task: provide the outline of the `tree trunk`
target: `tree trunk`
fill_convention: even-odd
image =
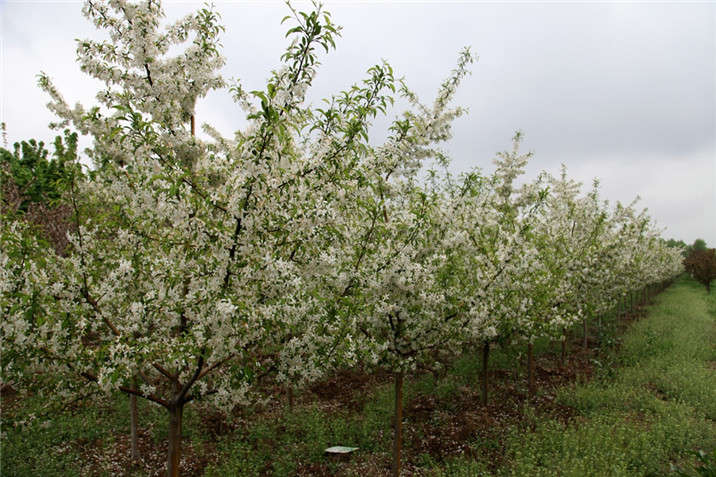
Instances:
[[[292,410],[294,409],[294,393],[293,386],[289,385],[288,392],[288,399],[289,409]]]
[[[535,396],[536,392],[535,375],[535,362],[533,352],[533,345],[530,341],[528,344],[528,352],[527,356],[528,362],[528,387],[529,395],[531,398]]]
[[[137,396],[133,394],[130,394],[130,424],[131,446],[131,462],[133,465],[137,463],[139,459],[138,440],[138,419]],[[136,382],[135,384],[135,390],[136,388]]]
[[[482,403],[485,407],[487,405],[488,397],[488,365],[489,353],[490,345],[488,341],[483,342],[482,357],[482,381],[481,385],[482,391]]]
[[[167,473],[168,477],[179,477],[179,468],[181,456],[182,420],[184,403],[171,405],[168,409],[170,417],[169,428],[168,458],[167,465],[168,471]]]
[[[563,367],[565,365],[566,357],[566,330],[563,330],[563,335],[561,339],[561,363]]]
[[[588,321],[586,317],[583,320],[583,347],[585,351],[588,349]]]
[[[399,372],[394,374],[395,380],[395,394],[394,439],[393,458],[392,477],[399,477],[401,469],[402,434],[402,422],[403,378],[404,376],[402,372]]]

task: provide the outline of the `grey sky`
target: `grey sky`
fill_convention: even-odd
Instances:
[[[324,57],[311,97],[314,102],[363,78],[367,68],[385,58],[425,102],[430,102],[439,84],[455,63],[459,49],[469,44],[480,58],[458,94],[458,103],[470,108],[470,114],[456,122],[453,139],[448,146],[456,172],[478,165],[490,171],[493,154],[510,146],[510,139],[516,128],[525,131],[525,148],[536,152],[529,173],[545,169],[555,173],[564,162],[573,176],[588,185],[595,176],[601,180],[604,198],[630,202],[637,194],[659,224],[668,228],[664,235],[690,241],[702,236],[712,246],[716,245],[716,4],[577,3],[521,4],[391,2],[326,2],[335,22],[345,28],[335,51]],[[48,101],[35,85],[38,71],[48,72],[68,101],[90,104],[97,85],[81,73],[74,62],[74,39],[98,35],[80,13],[81,3],[0,2],[0,37],[2,41],[1,114],[11,142],[32,137],[50,139],[54,135],[46,126],[52,118],[43,105]],[[278,23],[288,10],[279,2],[216,3],[226,29],[223,39],[227,77],[239,77],[247,89],[259,89],[283,51],[285,27]],[[198,105],[199,122],[210,122],[227,135],[243,123],[242,114],[225,93],[213,93]],[[164,3],[168,18],[174,18],[196,7],[199,3]]]

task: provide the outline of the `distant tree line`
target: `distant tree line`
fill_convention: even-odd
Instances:
[[[68,245],[67,234],[71,227],[71,206],[61,199],[70,186],[75,175],[82,173],[77,164],[77,134],[66,130],[64,136],[56,136],[53,145],[55,150],[51,156],[43,142],[32,139],[15,143],[12,151],[0,147],[0,214],[19,218],[34,228],[39,239],[45,241],[55,249],[57,253],[64,254]]]
[[[716,277],[716,249],[707,247],[705,240],[701,239],[696,239],[692,245],[685,248],[685,253],[684,266],[687,272],[695,279],[704,285],[709,293],[711,289],[711,283]]]

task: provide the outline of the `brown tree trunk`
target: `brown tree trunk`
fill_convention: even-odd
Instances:
[[[402,434],[402,416],[403,384],[403,378],[404,376],[402,372],[399,372],[394,374],[395,380],[395,410],[393,459],[392,474],[393,477],[399,477],[401,469]]]
[[[588,322],[586,316],[583,320],[583,347],[585,351],[588,349]]]
[[[289,409],[292,410],[294,409],[294,393],[293,386],[289,385],[288,392],[288,399]]]
[[[563,335],[561,339],[561,363],[563,367],[565,365],[566,357],[566,330],[563,330]]]
[[[191,136],[194,137],[195,135],[195,116],[193,113],[190,118],[190,122]]]
[[[487,405],[488,397],[488,364],[490,344],[486,340],[483,344],[482,355],[482,380],[481,384],[482,394],[482,403],[485,407]]]
[[[138,440],[138,419],[137,396],[133,394],[130,394],[130,424],[131,446],[131,451],[130,458],[133,465],[137,463],[139,459]],[[136,388],[136,382],[135,384],[135,390]]]
[[[184,403],[170,405],[168,409],[170,417],[169,428],[169,433],[167,471],[168,477],[179,477],[179,468],[181,457],[182,419],[183,415],[183,409]]]
[[[530,397],[534,397],[536,393],[535,374],[535,363],[533,351],[533,345],[530,341],[528,344],[528,351],[527,355],[528,363],[528,389]]]

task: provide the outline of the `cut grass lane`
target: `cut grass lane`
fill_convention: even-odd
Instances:
[[[579,384],[561,389],[558,394],[559,401],[576,409],[579,415],[567,425],[548,418],[535,418],[534,432],[511,428],[507,439],[505,464],[496,475],[513,476],[646,476],[669,475],[671,463],[688,464],[693,451],[698,449],[713,452],[716,443],[716,294],[707,295],[705,289],[684,276],[657,298],[645,317],[631,326],[624,335],[622,346],[614,352],[613,361],[617,369],[586,384]],[[483,463],[457,458],[435,469],[435,474],[441,476],[467,476],[488,475]]]

